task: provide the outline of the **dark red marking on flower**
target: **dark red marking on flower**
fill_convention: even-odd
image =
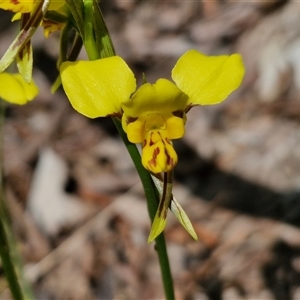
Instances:
[[[172,144],[170,140],[167,138],[165,138],[165,141],[169,144],[171,145]]]
[[[153,152],[153,158],[156,159],[160,152],[160,148],[158,147],[156,147]]]
[[[147,145],[147,140],[145,138],[142,145],[142,149],[143,148]]]
[[[17,0],[10,0],[11,3],[15,5],[19,4],[19,1]]]
[[[174,162],[173,158],[169,155],[168,151],[165,149],[165,154],[167,158],[166,164],[170,166],[174,167]]]
[[[139,117],[130,117],[130,116],[126,118],[126,121],[127,125],[131,123],[136,121],[138,118]]]
[[[196,105],[190,104],[185,108],[185,113],[186,113],[194,106]]]
[[[172,112],[173,115],[177,117],[182,118],[184,117],[184,111],[179,110],[177,111]]]
[[[121,112],[118,112],[114,113],[106,115],[108,117],[115,117],[119,119],[123,118],[122,117],[122,113]]]
[[[153,159],[149,160],[149,165],[151,165],[155,167],[156,167],[157,163],[157,156],[159,155],[160,151],[159,147],[156,147],[153,152],[152,158]]]
[[[152,140],[153,131],[152,133],[151,131],[150,136],[149,146],[153,146],[154,144],[154,142]]]

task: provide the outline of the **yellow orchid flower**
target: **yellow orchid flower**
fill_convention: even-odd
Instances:
[[[34,4],[37,1],[33,0],[0,0],[0,9],[8,10],[17,13],[29,13],[33,10]]]
[[[4,72],[0,74],[0,98],[10,103],[22,105],[34,99],[38,93],[38,89],[36,85],[33,80],[29,84],[24,80],[20,74],[12,74]]]
[[[31,38],[39,26],[45,25],[44,29],[44,33],[46,37],[52,32],[63,28],[68,17],[64,6],[66,5],[65,0],[0,0],[0,9],[8,10],[16,13],[12,20],[14,21],[20,19],[21,30],[2,57],[0,61],[0,73],[7,69],[10,64],[16,59],[18,70],[24,79],[29,83],[31,82],[32,78],[33,54],[31,42]],[[50,15],[56,21],[48,20]],[[46,23],[42,22],[47,19]]]
[[[130,142],[142,144],[142,165],[152,173],[168,172],[173,169],[177,162],[177,156],[171,141],[183,137],[185,130],[186,113],[195,105],[213,105],[221,102],[232,92],[240,86],[244,73],[244,68],[240,54],[213,56],[207,56],[195,50],[190,50],[180,57],[172,71],[172,78],[175,82],[162,78],[157,80],[154,84],[146,83],[136,90],[136,81],[133,73],[123,59],[117,56],[91,61],[65,62],[61,67],[61,78],[64,89],[74,109],[90,118],[113,116],[119,117]]]
[[[0,9],[7,10],[17,13],[31,13],[33,10],[35,5],[41,2],[41,0],[0,0]],[[50,4],[49,5],[48,10],[53,11],[61,11],[61,10],[65,3],[65,0],[50,0]]]
[[[17,13],[13,16],[12,21],[21,20],[22,14],[29,13],[33,12],[34,6],[38,4],[42,0],[0,0],[0,9],[8,10]],[[62,29],[65,23],[66,22],[57,22],[44,18],[41,24],[42,27],[44,27],[44,34],[47,38],[51,33]],[[51,0],[47,11],[51,12],[55,12],[60,15],[66,17],[66,12],[64,8],[65,4],[65,0]]]

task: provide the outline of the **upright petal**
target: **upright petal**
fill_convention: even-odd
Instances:
[[[67,95],[74,109],[86,116],[92,118],[120,114],[121,110],[121,102],[125,102],[136,89],[136,81],[132,72],[123,59],[117,56],[92,61],[65,62],[61,66],[61,74],[62,84]]]
[[[229,94],[240,86],[244,73],[244,67],[241,56],[238,54],[234,54],[230,56],[225,55],[217,56],[207,56],[195,50],[190,50],[180,57],[172,71],[172,78],[180,89],[189,96],[188,104],[189,106],[200,105],[210,105],[219,103],[225,99]]]
[[[142,114],[147,113],[147,114],[155,112],[164,113],[171,113],[177,111],[184,110],[186,106],[188,97],[172,82],[166,79],[162,78],[157,80],[155,84],[145,83],[132,95],[133,96],[121,105],[126,115],[132,117],[138,117]]]
[[[38,93],[38,89],[34,82],[28,83],[22,78],[20,74],[10,74],[5,72],[0,74],[0,98],[1,98],[8,102],[22,105],[35,98]]]

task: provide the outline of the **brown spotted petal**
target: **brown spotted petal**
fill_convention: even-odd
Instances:
[[[154,130],[149,132],[148,132],[144,141],[143,145],[142,158],[142,162],[145,168],[149,170],[150,172],[155,173],[168,172],[174,168],[177,163],[178,158],[170,140],[166,136],[164,131]]]

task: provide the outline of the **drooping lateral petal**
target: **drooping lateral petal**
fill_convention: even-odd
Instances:
[[[30,39],[18,53],[16,57],[17,67],[19,72],[26,82],[30,83],[32,79],[33,59],[33,51],[31,43]]]
[[[127,116],[124,114],[123,113],[122,119],[122,123],[123,129],[127,134],[129,141],[133,143],[141,143],[143,142],[145,138],[144,134],[144,128],[145,118],[143,117],[138,118],[134,121],[127,124]]]
[[[121,102],[126,101],[135,90],[136,88],[136,81],[134,75],[123,59],[117,56],[91,61],[66,62],[62,64],[60,69],[61,73],[62,84],[67,95],[74,109],[86,116],[92,118],[120,114],[121,110]]]
[[[170,208],[173,214],[174,214],[181,224],[194,239],[197,240],[198,238],[196,233],[192,225],[192,224],[187,215],[179,203],[173,195],[172,194]],[[162,198],[164,185],[163,184],[162,178],[156,177],[152,175],[151,176],[156,187],[161,197]]]
[[[178,117],[171,114],[167,117],[165,118],[166,122],[167,137],[172,140],[174,139],[182,138],[185,132],[185,115],[181,116],[183,117]]]
[[[145,83],[132,95],[133,96],[121,105],[126,115],[132,117],[138,117],[142,114],[155,112],[163,114],[166,113],[170,113],[176,111],[184,110],[186,106],[188,98],[182,91],[177,88],[175,84],[170,81],[162,78],[157,80],[155,84]]]
[[[28,83],[22,78],[20,74],[10,74],[5,72],[0,74],[0,98],[1,98],[8,102],[22,105],[35,98],[38,93],[38,89],[34,82]]]
[[[180,57],[172,71],[172,78],[180,89],[189,96],[188,105],[210,105],[219,103],[225,99],[229,94],[240,86],[244,73],[244,67],[241,56],[238,54],[234,54],[230,56],[225,55],[217,56],[207,56],[195,50],[190,50]]]

